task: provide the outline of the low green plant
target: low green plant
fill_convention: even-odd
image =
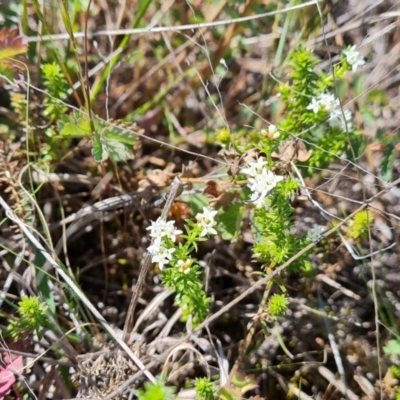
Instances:
[[[368,232],[372,225],[374,220],[372,212],[368,210],[362,210],[355,215],[353,219],[349,223],[349,229],[348,236],[355,240],[364,239],[368,237]]]
[[[49,121],[58,121],[68,110],[65,104],[60,101],[65,99],[68,85],[60,66],[54,62],[49,64],[43,64],[41,67],[43,75],[43,82],[46,89],[47,95],[44,101],[45,108],[43,114],[51,120]]]
[[[150,383],[146,383],[144,390],[138,390],[136,394],[137,394],[139,400],[172,400],[175,398],[174,395],[175,390],[171,387],[167,387],[160,381],[155,384]]]
[[[214,400],[216,399],[216,395],[214,386],[213,382],[211,382],[209,378],[196,378],[195,382],[195,386],[197,397],[198,395],[199,400]]]
[[[7,328],[8,332],[14,340],[17,340],[23,336],[35,333],[41,340],[43,328],[49,324],[46,314],[47,314],[47,305],[40,302],[38,297],[22,297],[18,304],[18,311],[19,317],[11,321]]]
[[[304,237],[299,237],[295,225],[294,210],[290,201],[295,195],[299,187],[299,181],[290,174],[290,163],[302,164],[304,173],[314,171],[315,167],[325,168],[346,150],[351,151],[351,139],[360,134],[353,128],[351,111],[343,107],[333,91],[335,80],[344,79],[347,71],[355,70],[364,63],[355,48],[348,48],[343,51],[340,63],[334,66],[332,73],[314,72],[318,61],[311,51],[300,46],[290,55],[288,63],[292,68],[291,81],[279,87],[280,98],[285,107],[285,114],[276,126],[271,125],[267,131],[252,131],[249,135],[233,134],[226,128],[217,131],[217,137],[224,149],[235,148],[239,166],[234,179],[247,183],[248,190],[244,192],[248,204],[241,207],[254,207],[252,225],[256,240],[253,249],[253,257],[263,263],[264,273],[269,273],[300,252],[307,244],[321,240],[321,227],[315,227],[315,232],[311,232]],[[149,249],[154,252],[153,261],[160,262],[159,257],[154,250],[161,251],[164,255],[160,266],[170,263],[171,267],[162,272],[164,284],[177,292],[176,304],[182,307],[184,320],[191,314],[197,324],[207,315],[209,301],[201,290],[201,270],[190,254],[197,249],[196,242],[201,241],[210,233],[215,234],[222,225],[213,220],[218,211],[205,207],[206,218],[213,228],[204,234],[200,224],[187,220],[187,234],[182,236],[186,243],[175,246],[169,239]],[[358,213],[350,225],[350,232],[354,239],[361,239],[372,221],[372,214],[368,211]],[[271,298],[269,310],[272,317],[283,315],[288,305],[287,298],[279,296]],[[242,212],[240,204],[227,201],[218,213],[221,220],[224,215],[230,215],[230,220],[235,221]],[[309,265],[307,252],[294,259],[286,272],[307,270]],[[241,228],[240,224],[235,223],[230,238],[234,237]]]

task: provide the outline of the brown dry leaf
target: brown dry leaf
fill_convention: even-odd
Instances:
[[[211,180],[206,182],[206,187],[203,191],[203,194],[214,198],[210,200],[210,204],[214,209],[218,209],[222,207],[226,210],[229,207],[233,200],[234,194],[226,191],[225,187],[218,182],[219,181]]]
[[[170,185],[175,175],[170,171],[175,167],[170,165],[164,170],[154,169],[146,178],[139,181],[138,186],[139,184],[138,192],[145,196],[143,197],[151,196],[160,188],[166,187],[166,186]]]
[[[213,180],[210,180],[206,182],[206,186],[202,193],[205,195],[209,195],[215,198],[215,197],[219,197],[221,194],[225,192],[225,188],[217,181]]]
[[[233,193],[229,192],[225,192],[216,198],[210,200],[209,202],[210,206],[217,210],[222,207],[225,210],[227,210],[231,204],[235,196]]]
[[[234,177],[237,176],[240,171],[240,166],[243,162],[243,160],[242,155],[241,155],[233,149],[227,150],[223,149],[217,154],[220,156],[229,164],[228,172],[228,176],[229,175]]]
[[[293,162],[297,161],[304,162],[308,160],[311,155],[311,151],[308,151],[304,143],[300,141],[291,139],[283,143],[279,150],[279,154],[275,153],[276,152],[272,153],[272,158],[279,160],[285,163]]]

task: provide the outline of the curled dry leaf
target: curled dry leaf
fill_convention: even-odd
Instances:
[[[243,163],[243,159],[242,155],[237,152],[233,149],[227,150],[223,149],[218,153],[224,160],[229,166],[227,174],[233,177],[234,177],[238,175],[240,171],[240,167]]]
[[[197,162],[191,162],[188,166],[184,165],[182,165],[182,171],[180,175],[180,178],[192,178],[200,175],[201,174],[201,170]]]
[[[287,163],[298,161],[303,162],[307,161],[311,155],[311,151],[308,151],[304,143],[298,140],[290,139],[292,140],[285,141],[279,150],[279,154],[275,153],[276,152],[272,153],[272,159],[279,160],[286,164]]]
[[[146,199],[150,199],[159,189],[170,185],[175,175],[175,174],[171,172],[175,166],[169,164],[165,170],[156,169],[151,172],[146,178],[139,181],[139,185],[138,192],[142,197]]]
[[[218,181],[212,180],[208,180],[210,181],[207,181],[205,189],[203,190],[203,194],[211,196],[215,198],[216,197],[218,197],[226,191],[224,187]]]
[[[210,201],[210,206],[217,210],[222,207],[224,210],[228,209],[232,202],[235,196],[233,193],[226,191],[225,187],[218,182],[213,180],[211,180],[206,183],[206,188],[203,190],[203,194],[213,197]]]

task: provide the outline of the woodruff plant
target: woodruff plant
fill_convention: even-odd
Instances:
[[[289,163],[301,162],[312,171],[316,167],[325,168],[347,149],[353,138],[361,134],[353,128],[351,111],[342,106],[334,91],[334,80],[343,79],[348,71],[355,71],[365,63],[354,46],[343,50],[340,63],[334,66],[332,73],[314,72],[318,62],[310,50],[300,47],[289,57],[289,64],[293,69],[290,82],[279,87],[280,97],[285,107],[285,115],[275,128],[272,124],[268,131],[252,132],[246,136],[235,135],[224,128],[216,134],[224,148],[234,148],[241,160],[245,159],[236,177],[246,179],[250,195],[244,207],[254,207],[252,223],[256,241],[253,247],[254,258],[264,263],[264,269],[267,274],[295,255],[311,242],[316,242],[321,239],[324,227],[317,226],[304,237],[300,237],[295,227],[294,211],[290,203],[299,186],[299,181],[291,177]],[[197,244],[208,236],[217,234],[215,217],[218,212],[207,207],[195,217],[197,222],[186,220],[186,235],[181,236],[186,242],[174,243],[177,235],[183,233],[174,228],[174,222],[155,221],[150,228],[152,243],[148,249],[154,262],[160,265],[165,286],[177,292],[175,303],[183,309],[183,319],[192,314],[194,325],[202,321],[208,313],[209,301],[202,289],[200,277],[202,271],[198,263],[190,254],[197,249]],[[272,320],[283,314],[289,304],[285,294],[272,296],[266,307]],[[309,267],[308,252],[293,261],[287,271],[298,271]],[[357,232],[364,230],[366,217],[362,214],[354,225]],[[297,137],[312,145],[312,154],[303,143],[299,147]]]
[[[152,244],[147,248],[152,258],[152,262],[157,263],[162,271],[162,275],[165,286],[176,292],[175,303],[180,306],[183,312],[182,319],[186,321],[189,316],[193,316],[193,323],[196,325],[202,321],[206,316],[209,310],[209,304],[210,300],[206,296],[202,288],[202,283],[199,278],[202,273],[201,268],[195,259],[189,256],[195,249],[197,252],[197,243],[206,240],[206,236],[218,234],[215,228],[216,222],[214,218],[217,212],[208,207],[204,207],[203,212],[196,215],[196,222],[187,219],[185,228],[188,233],[180,236],[186,240],[185,244],[179,243],[175,245],[176,236],[183,233],[183,232],[174,228],[174,221],[164,221],[160,218],[149,227]],[[164,266],[170,263],[170,268],[164,270]]]
[[[282,139],[286,139],[291,136],[299,137],[312,145],[313,154],[308,161],[308,173],[313,173],[314,167],[325,168],[344,152],[355,138],[361,135],[360,131],[355,130],[352,123],[352,113],[347,107],[342,105],[336,95],[334,83],[343,79],[348,71],[352,70],[354,72],[365,63],[354,45],[344,50],[340,57],[341,62],[334,66],[332,71],[328,73],[321,71],[317,73],[313,72],[319,61],[310,50],[300,47],[291,54],[288,63],[293,69],[290,83],[280,85],[279,94],[285,106],[285,113],[286,117],[277,124]]]
[[[21,336],[35,333],[41,340],[43,328],[49,324],[47,317],[47,310],[48,308],[46,304],[40,302],[38,297],[22,297],[18,305],[18,312],[20,317],[11,321],[7,329],[9,334],[14,340],[18,340]]]

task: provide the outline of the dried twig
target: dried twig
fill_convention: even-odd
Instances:
[[[151,257],[149,253],[146,253],[143,258],[140,267],[140,271],[137,283],[133,289],[133,292],[128,310],[125,322],[123,333],[123,340],[126,341],[129,335],[132,330],[133,324],[133,318],[135,309],[140,293],[142,287],[146,276],[148,271],[151,264]],[[165,221],[175,199],[175,198],[181,194],[183,188],[183,184],[179,177],[175,176],[174,180],[171,186],[171,190],[166,201],[163,211],[160,218]]]

